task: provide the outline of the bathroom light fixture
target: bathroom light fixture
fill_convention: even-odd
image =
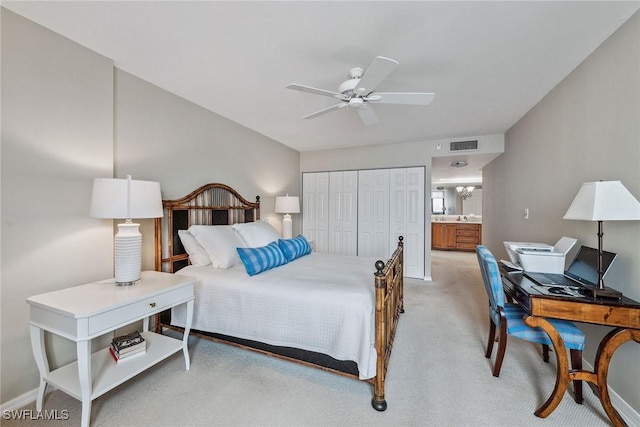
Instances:
[[[456,160],[458,161],[453,161],[451,164],[452,167],[464,167],[468,165],[468,164],[466,161],[462,160]]]
[[[464,200],[469,199],[472,195],[472,193],[475,188],[474,186],[469,186],[465,187],[461,186],[456,187],[456,189],[459,196]]]

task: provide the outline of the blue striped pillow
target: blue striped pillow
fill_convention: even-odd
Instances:
[[[266,246],[255,248],[237,248],[237,251],[243,263],[248,274],[252,276],[275,267],[286,264],[287,260],[285,256],[278,246],[277,242],[274,241]]]
[[[292,261],[300,257],[311,253],[311,249],[310,245],[306,239],[303,235],[299,235],[295,238],[291,239],[279,239],[278,244],[283,253],[288,261]]]

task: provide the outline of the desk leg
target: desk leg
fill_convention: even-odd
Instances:
[[[633,340],[640,343],[640,330],[616,328],[608,333],[603,339],[600,344],[596,355],[595,364],[595,370],[596,384],[598,388],[600,401],[606,413],[612,422],[616,427],[623,426],[627,426],[626,422],[622,419],[611,403],[608,391],[607,379],[609,363],[614,353],[620,345],[628,341]]]
[[[47,383],[45,380],[49,373],[49,364],[46,352],[44,337],[44,330],[36,326],[30,325],[30,334],[33,354],[40,374],[40,385],[39,385],[36,403],[36,411],[42,411],[43,407],[44,397],[46,391]]]
[[[91,340],[77,341],[77,357],[79,380],[81,396],[82,406],[81,427],[88,427],[90,422],[91,406],[92,381],[91,368]]]
[[[565,346],[557,330],[545,319],[541,317],[529,316],[524,320],[527,325],[533,327],[539,327],[545,331],[549,336],[553,344],[555,354],[557,363],[557,371],[555,387],[551,395],[543,405],[535,411],[535,415],[539,417],[544,418],[551,414],[560,403],[566,391],[569,381],[569,362]]]
[[[194,302],[193,298],[187,302],[187,309],[185,326],[183,336],[183,350],[185,361],[185,370],[190,370],[190,360],[188,348],[188,340],[191,326],[192,322]]]

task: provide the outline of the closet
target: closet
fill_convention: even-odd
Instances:
[[[400,235],[404,237],[404,253],[405,277],[424,278],[424,208],[424,167],[378,169],[368,170],[302,173],[303,191],[302,233],[313,241],[315,251],[360,256],[375,257],[386,260],[395,249]]]

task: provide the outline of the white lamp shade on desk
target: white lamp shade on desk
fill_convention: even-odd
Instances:
[[[593,221],[630,220],[640,220],[640,203],[624,186],[620,181],[599,181],[597,182],[588,182],[583,184],[566,213],[564,219]]]
[[[617,221],[640,220],[640,203],[624,186],[620,181],[599,181],[584,183],[578,192],[563,218],[573,220],[598,221],[598,257],[597,261],[598,277],[597,287],[590,290],[593,297],[616,298],[621,298],[622,294],[616,290],[605,287],[603,277],[603,221]]]
[[[283,221],[282,234],[284,239],[288,239],[292,238],[292,224],[291,213],[300,213],[299,197],[295,196],[289,196],[288,194],[285,196],[280,196],[276,197],[275,206],[275,213],[284,213]]]
[[[126,179],[108,178],[95,178],[93,186],[90,213],[92,217],[111,219],[126,219],[124,223],[118,224],[118,232],[115,237],[115,277],[117,285],[131,285],[141,278],[142,253],[142,236],[139,230],[139,224],[131,222],[133,218],[157,218],[163,216],[163,211],[160,184],[157,182],[133,180],[128,175]]]

